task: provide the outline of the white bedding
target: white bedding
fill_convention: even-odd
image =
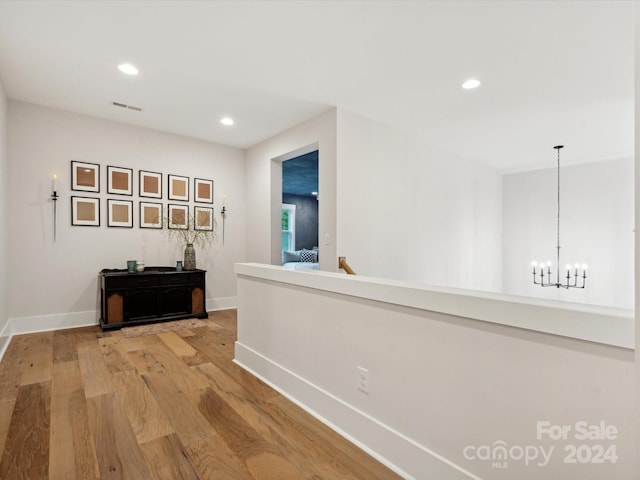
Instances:
[[[287,262],[282,265],[284,269],[297,270],[319,270],[319,264],[310,262]]]

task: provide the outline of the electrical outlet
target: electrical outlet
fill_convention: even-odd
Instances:
[[[330,234],[326,233],[324,236],[324,244],[326,245],[330,245]]]
[[[369,393],[369,373],[367,369],[359,366],[358,365],[357,370],[358,375],[357,382],[358,380],[357,389],[367,394]]]

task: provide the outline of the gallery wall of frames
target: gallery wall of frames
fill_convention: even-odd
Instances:
[[[76,226],[85,226],[100,227],[102,214],[106,217],[106,226],[117,228],[132,228],[136,225],[140,228],[161,229],[165,226],[174,229],[214,230],[213,206],[214,180],[142,170],[134,171],[134,169],[108,165],[104,168],[98,164],[71,160],[71,190],[79,193],[71,195],[71,225]],[[109,197],[105,200],[94,195],[100,193],[101,175],[104,171],[106,175],[106,190]],[[101,204],[103,200],[106,213],[102,213]],[[188,205],[192,201],[203,205]]]

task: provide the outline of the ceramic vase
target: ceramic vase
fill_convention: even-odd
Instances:
[[[196,256],[195,249],[193,244],[187,244],[184,253],[184,264],[183,266],[184,270],[196,270]]]

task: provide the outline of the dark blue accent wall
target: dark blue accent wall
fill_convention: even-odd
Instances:
[[[315,197],[287,194],[283,194],[283,203],[293,204],[296,205],[296,220],[295,224],[296,238],[296,250],[305,249],[311,249],[315,246],[318,246],[318,201]]]
[[[317,150],[309,153],[283,162],[282,167],[282,179],[283,177],[282,192],[285,194],[291,194],[307,196],[311,196],[311,192],[318,191],[318,162],[319,156]]]

